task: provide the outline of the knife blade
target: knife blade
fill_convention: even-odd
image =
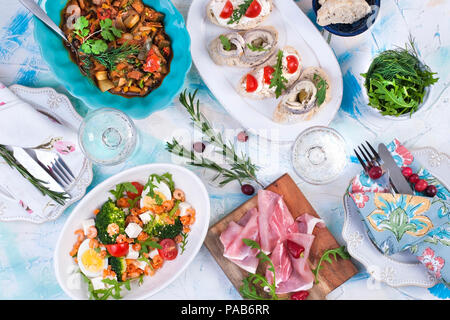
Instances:
[[[413,190],[402,173],[400,168],[399,168],[391,154],[387,148],[384,144],[380,143],[378,146],[378,152],[383,162],[382,166],[385,171],[388,171],[393,185],[400,194],[413,194]]]
[[[13,154],[16,159],[22,166],[26,168],[31,175],[37,179],[41,180],[43,185],[49,189],[56,192],[61,193],[66,193],[64,189],[31,157],[23,148],[17,147],[12,147]]]

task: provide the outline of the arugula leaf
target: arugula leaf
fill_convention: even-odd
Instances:
[[[269,86],[269,88],[276,87],[275,94],[276,94],[276,98],[280,98],[278,97],[281,96],[283,90],[286,89],[285,83],[289,82],[288,81],[283,75],[282,58],[283,60],[283,51],[279,49],[277,56],[277,63],[274,67],[275,71],[272,73],[272,77],[271,82]]]
[[[268,51],[268,49],[266,49],[261,46],[257,47],[259,46],[253,46],[252,44],[248,43],[247,46],[251,51],[256,52]]]
[[[319,271],[323,268],[322,263],[324,261],[329,262],[331,265],[333,262],[330,257],[331,256],[333,257],[336,262],[337,260],[337,256],[347,260],[350,259],[350,256],[346,250],[346,246],[343,246],[333,249],[326,250],[322,255],[316,268],[311,270],[312,272],[315,276],[315,284],[319,283],[318,279],[318,275]]]
[[[234,10],[230,19],[227,23],[228,24],[232,24],[240,21],[240,20],[245,14],[247,10],[250,6],[253,1],[254,0],[245,0],[244,3],[240,4],[237,9]]]
[[[258,243],[250,239],[243,239],[244,244],[245,244],[251,248],[259,250],[257,257],[262,263],[267,262],[269,265],[267,270],[271,271],[273,274],[273,283],[269,283],[267,279],[263,276],[259,274],[250,274],[248,278],[243,279],[243,284],[240,288],[240,292],[244,298],[259,300],[265,300],[267,299],[257,293],[256,286],[258,286],[264,290],[266,287],[269,291],[269,294],[272,300],[277,300],[279,299],[276,292],[275,268],[271,259],[267,255],[263,253]]]
[[[219,38],[223,46],[224,50],[229,51],[231,50],[231,43],[229,39],[225,36],[224,35],[220,35]]]
[[[124,192],[138,193],[136,188],[132,183],[128,182],[124,182],[124,183],[117,184],[115,190],[109,190],[110,193],[113,194],[116,199],[117,200],[121,198],[124,194]]]
[[[138,243],[142,244],[141,245],[141,249],[139,252],[141,256],[143,253],[147,253],[149,252],[149,248],[156,249],[162,249],[161,245],[160,245],[155,241],[151,240],[151,238],[148,239],[144,241]]]
[[[326,97],[327,83],[323,78],[316,74],[315,73],[313,79],[316,84],[317,91],[316,96],[316,101],[318,106],[319,106],[325,101]]]

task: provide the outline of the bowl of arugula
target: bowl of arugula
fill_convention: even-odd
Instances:
[[[412,40],[403,48],[397,48],[381,52],[374,58],[367,72],[361,75],[365,78],[364,85],[368,99],[368,105],[377,110],[381,115],[396,119],[409,119],[415,113],[424,106],[429,95],[431,87],[439,80],[435,76],[436,74],[424,63],[420,60]]]

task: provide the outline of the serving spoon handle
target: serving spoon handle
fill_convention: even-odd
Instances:
[[[32,0],[19,0],[19,2],[38,18],[40,20],[59,35],[60,35],[67,43],[68,41],[64,33],[50,18],[45,12],[37,3]]]

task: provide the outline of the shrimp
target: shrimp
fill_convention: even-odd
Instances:
[[[128,215],[125,221],[126,225],[128,225],[130,223],[135,223],[139,225],[141,227],[143,227],[143,223],[139,218],[139,217],[133,215],[129,215],[129,217]]]
[[[82,229],[79,229],[75,231],[74,234],[77,235],[78,235],[77,242],[81,242],[84,241],[85,237],[85,235]]]
[[[127,198],[121,197],[123,198],[118,199],[117,202],[117,206],[123,208],[128,208],[130,204],[129,203]]]
[[[149,235],[145,232],[143,231],[138,235],[137,240],[142,242],[143,241],[147,240],[149,237]]]
[[[158,268],[162,267],[164,261],[162,257],[160,255],[156,255],[152,260],[152,266],[154,269],[158,269]]]
[[[135,244],[133,244],[132,247],[134,251],[140,251],[141,249],[141,244],[137,243]]]
[[[171,210],[174,206],[174,201],[173,199],[171,200],[167,200],[162,203],[162,206],[166,212]]]
[[[115,234],[119,233],[120,229],[118,225],[116,223],[112,223],[107,226],[107,233],[111,236],[115,235]]]
[[[100,247],[99,246],[99,241],[95,239],[90,239],[89,242],[89,246],[91,249],[96,248]]]
[[[181,243],[183,240],[183,238],[180,234],[176,236],[175,237],[174,239],[175,243]]]
[[[120,244],[121,243],[127,242],[127,237],[125,235],[121,234],[122,235],[118,235],[116,239],[116,243]]]
[[[98,234],[97,230],[95,226],[90,226],[87,231],[87,238],[92,239],[96,238]]]
[[[182,202],[185,201],[185,194],[182,190],[178,189],[175,189],[173,193],[173,197],[177,200],[182,201]]]
[[[190,218],[189,216],[182,216],[180,219],[181,223],[185,226],[189,224]]]

